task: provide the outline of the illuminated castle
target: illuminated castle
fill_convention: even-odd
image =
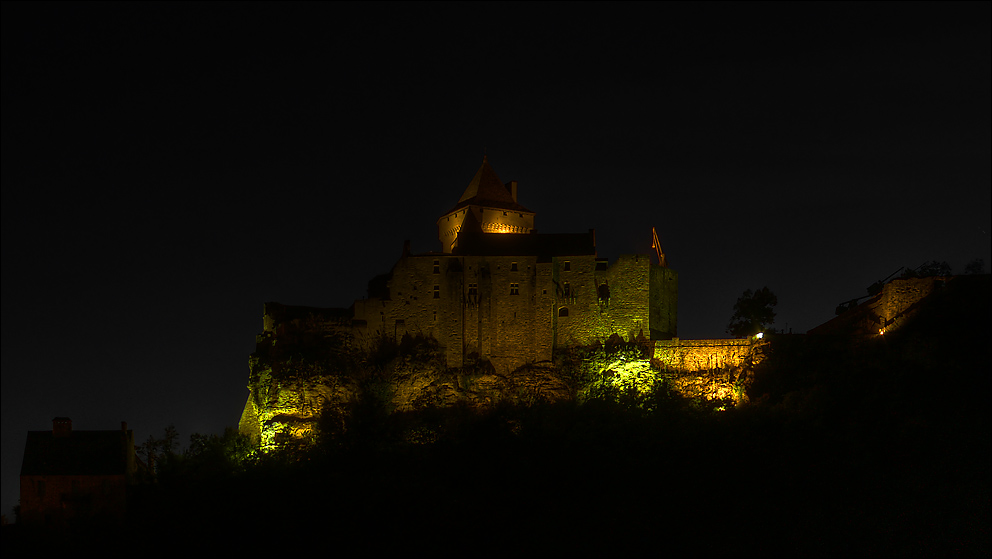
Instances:
[[[371,280],[367,299],[355,301],[351,324],[353,340],[370,347],[383,336],[399,339],[405,334],[433,336],[444,349],[448,367],[458,367],[475,358],[490,360],[501,373],[527,363],[550,360],[555,347],[603,342],[617,335],[626,341],[638,339],[667,340],[677,336],[677,274],[666,266],[653,264],[647,255],[624,255],[612,263],[597,257],[595,231],[576,234],[537,234],[534,213],[517,202],[517,182],[502,183],[486,158],[456,204],[436,221],[442,251],[411,255],[408,246],[390,273]]]

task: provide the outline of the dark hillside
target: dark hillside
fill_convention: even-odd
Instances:
[[[989,371],[992,364],[989,276],[959,277],[930,298],[900,330],[862,342],[841,337],[785,336],[772,339],[770,357],[756,370],[751,404],[725,413],[695,407],[669,393],[608,395],[581,405],[570,402],[529,407],[501,406],[483,416],[464,406],[387,416],[371,407],[357,416],[362,425],[309,451],[270,456],[245,469],[181,470],[140,495],[130,527],[101,539],[47,540],[51,554],[172,556],[180,550],[203,555],[274,556],[307,553],[335,556],[844,556],[848,557],[989,556],[992,469]],[[4,535],[4,556],[25,554],[27,538]],[[422,426],[425,439],[412,442],[395,434]]]

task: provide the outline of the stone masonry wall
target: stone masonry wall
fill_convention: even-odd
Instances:
[[[665,369],[683,372],[703,371],[743,366],[752,356],[754,344],[751,339],[709,339],[687,340],[672,339],[656,341],[654,345],[654,358],[660,361]]]
[[[924,299],[953,279],[952,277],[927,277],[923,278],[901,278],[893,280],[884,285],[880,293],[852,309],[809,331],[812,335],[837,334],[852,335],[858,338],[876,336],[885,331],[895,330],[914,313]]]
[[[882,297],[876,301],[870,301],[868,306],[872,313],[877,316],[880,328],[891,329],[896,328],[914,311],[921,300],[929,295],[936,289],[943,286],[944,278],[927,277],[929,278],[914,278],[896,279],[883,286]]]
[[[474,356],[488,358],[500,372],[508,372],[524,364],[551,361],[553,347],[602,343],[615,334],[627,341],[675,331],[678,278],[673,271],[654,266],[646,255],[623,255],[612,266],[592,255],[554,257],[550,262],[539,262],[537,256],[464,256],[428,254],[404,257],[396,264],[387,283],[387,296],[356,301],[354,308],[354,337],[359,346],[371,347],[382,337],[400,339],[404,334],[433,336],[444,348],[448,367],[458,367]]]
[[[553,259],[553,278],[556,285],[555,346],[587,345],[596,342],[604,342],[616,333],[627,342],[642,337],[647,340],[650,336],[650,285],[651,263],[649,257],[642,255],[624,255],[604,270],[601,264],[597,269],[597,260],[593,257],[559,257]],[[567,309],[567,316],[563,316],[562,309]]]

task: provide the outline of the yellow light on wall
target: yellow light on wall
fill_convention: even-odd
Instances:
[[[763,332],[760,332],[755,335],[756,339],[762,339],[763,337]]]

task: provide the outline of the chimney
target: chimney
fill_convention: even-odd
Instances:
[[[517,201],[517,195],[518,181],[512,180],[505,185],[507,189],[511,195],[513,202],[516,203]]]
[[[72,422],[70,418],[66,417],[57,417],[53,419],[53,436],[58,437],[66,437],[70,435],[72,430]]]

